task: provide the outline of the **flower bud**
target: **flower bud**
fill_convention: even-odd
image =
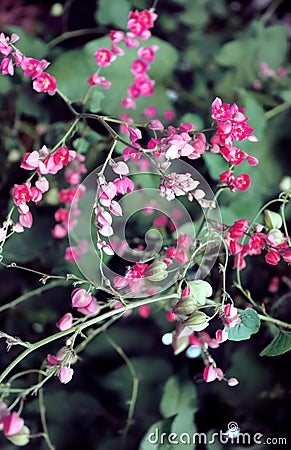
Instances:
[[[24,446],[28,444],[30,439],[30,430],[27,426],[23,426],[20,432],[12,436],[7,437],[10,442],[17,446]]]
[[[200,311],[196,311],[198,312],[195,312],[186,320],[185,325],[189,328],[194,331],[200,331],[205,329],[209,324],[209,317],[204,313]]]
[[[167,269],[167,264],[164,262],[154,262],[148,267],[146,272],[145,275],[147,280],[151,281],[156,282],[164,280],[168,276]]]
[[[178,315],[187,316],[193,314],[194,312],[197,308],[197,303],[195,299],[191,296],[182,296],[181,298],[174,307],[173,309],[174,313]]]
[[[276,229],[280,229],[282,225],[282,220],[281,215],[275,212],[274,212],[267,209],[264,212],[264,218],[265,228],[266,226],[267,230]]]

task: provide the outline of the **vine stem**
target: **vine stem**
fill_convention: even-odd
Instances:
[[[161,301],[168,300],[172,298],[178,298],[178,294],[170,294],[163,297],[154,298],[150,299],[146,298],[146,299],[134,302],[122,307],[108,312],[100,316],[91,319],[82,324],[76,325],[67,330],[56,333],[37,342],[32,344],[24,351],[17,356],[6,368],[0,375],[0,383],[4,380],[11,371],[24,359],[31,353],[40,348],[52,342],[65,337],[76,332],[79,334],[81,334],[83,330],[99,323],[116,315],[122,315],[130,309],[134,309],[140,306]]]
[[[126,440],[128,432],[133,423],[133,419],[135,406],[137,400],[139,384],[139,380],[135,369],[132,363],[121,347],[111,338],[109,336],[105,336],[106,339],[116,352],[121,356],[125,363],[131,375],[132,379],[132,392],[131,397],[129,401],[129,409],[126,424],[124,428],[121,433],[122,433],[122,449],[126,449]]]
[[[253,306],[253,307],[258,310],[263,314],[258,314],[260,319],[267,322],[270,322],[278,326],[290,329],[291,331],[291,324],[284,322],[279,319],[274,318],[268,315],[263,308],[254,301],[249,292],[245,290],[242,286],[236,283],[235,284],[235,285],[244,295],[250,302]]]
[[[287,101],[281,104],[276,106],[265,113],[265,116],[267,120],[268,120],[274,117],[278,114],[284,111],[289,108],[291,106],[289,101]]]

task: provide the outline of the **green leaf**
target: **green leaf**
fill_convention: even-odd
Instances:
[[[37,59],[42,59],[46,56],[48,49],[47,45],[42,41],[38,38],[34,36],[23,30],[23,28],[15,25],[8,25],[4,27],[4,30],[10,34],[15,33],[21,38],[17,41],[16,45],[18,49],[28,57],[31,57]]]
[[[203,158],[210,175],[213,180],[218,180],[220,174],[226,171],[228,167],[228,163],[226,161],[221,155],[210,153],[212,152],[206,152],[203,154]]]
[[[84,49],[77,49],[75,50],[71,50],[64,52],[57,58],[55,60],[50,67],[49,73],[55,77],[57,81],[58,87],[61,92],[72,100],[77,99],[82,99],[84,96],[89,86],[87,80],[93,72],[95,72],[97,67],[93,54],[91,56],[87,54]],[[73,64],[73,71],[72,68],[72,62]]]
[[[253,97],[251,93],[250,93],[244,89],[236,89],[239,93],[246,111],[246,112],[249,117],[248,124],[254,128],[254,133],[260,140],[264,135],[267,122],[264,110],[257,100]],[[247,148],[250,148],[251,146],[250,142],[247,142]],[[254,150],[257,149],[255,145]]]
[[[182,381],[177,377],[173,376],[170,377],[165,385],[162,398],[160,404],[160,408],[161,414],[165,417],[170,417],[176,414],[180,414],[186,410],[190,410],[193,415],[197,407],[197,403],[196,392],[193,384],[188,381]]]
[[[97,12],[95,13],[96,21],[100,24],[112,24],[119,28],[125,28],[126,26],[128,16],[130,9],[130,5],[128,0],[99,0]]]
[[[284,101],[290,103],[291,105],[291,90],[285,90],[280,92],[280,96]]]
[[[182,116],[181,121],[182,123],[186,123],[188,122],[193,124],[197,126],[197,130],[202,130],[204,126],[203,119],[197,114],[191,113],[187,113]]]
[[[105,96],[104,93],[95,89],[94,89],[90,98],[88,105],[90,112],[95,113],[99,112],[101,108],[101,102]]]
[[[260,356],[275,356],[280,355],[285,353],[291,349],[291,332],[289,331],[279,331],[277,334],[268,346],[264,348],[260,354]]]
[[[194,298],[199,305],[204,305],[206,302],[206,298],[211,296],[213,291],[211,285],[207,282],[203,280],[195,280],[188,283],[190,288],[191,288],[191,297],[195,297]]]
[[[238,341],[245,340],[249,339],[252,334],[257,333],[260,327],[260,319],[256,311],[250,308],[246,308],[240,315],[241,322],[237,324],[231,329],[227,329],[228,333],[228,339],[232,341]]]
[[[170,450],[170,444],[167,445],[167,439],[164,439],[164,436],[168,436],[171,432],[171,428],[174,417],[169,418],[155,422],[149,429],[142,440],[138,450],[156,450],[161,449],[166,450]]]

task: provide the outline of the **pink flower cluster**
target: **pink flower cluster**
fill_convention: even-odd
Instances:
[[[168,265],[172,264],[174,260],[180,264],[185,264],[188,262],[189,258],[187,254],[186,250],[190,248],[191,244],[193,243],[193,239],[188,236],[187,234],[181,233],[176,241],[177,246],[170,246],[166,252],[166,257],[163,261]]]
[[[200,157],[205,151],[207,147],[205,134],[199,133],[190,135],[189,133],[194,131],[198,128],[196,126],[190,123],[181,123],[178,131],[174,126],[169,126],[167,131],[166,136],[156,143],[163,151],[163,155],[169,160],[173,159],[177,159],[185,156],[191,159],[196,159]]]
[[[137,292],[139,292],[142,284],[143,284],[143,279],[146,275],[146,272],[149,266],[148,264],[144,263],[136,263],[131,269],[130,267],[124,277],[120,276],[114,278],[114,286],[116,289],[120,289],[124,288],[128,286],[132,289],[133,289]]]
[[[212,118],[216,121],[217,129],[216,133],[211,139],[212,145],[210,149],[213,153],[220,153],[228,162],[230,166],[235,166],[240,164],[246,160],[252,167],[258,164],[258,159],[242,151],[237,147],[233,145],[235,141],[242,141],[247,140],[253,142],[257,142],[257,138],[253,135],[254,129],[247,124],[248,117],[244,113],[244,108],[240,108],[235,104],[230,105],[222,102],[221,98],[216,97],[212,104]],[[236,189],[245,190],[250,186],[250,179],[248,175],[242,174],[235,178],[232,173],[233,168],[220,175],[220,182],[225,183],[229,186],[232,191]]]
[[[146,40],[151,36],[150,28],[152,28],[157,17],[156,14],[148,10],[129,12],[128,30],[127,34],[120,30],[112,30],[110,34],[111,45],[111,49],[101,48],[96,51],[94,56],[99,69],[89,77],[88,82],[91,86],[100,85],[106,89],[111,88],[111,82],[99,75],[100,68],[107,67],[115,60],[117,56],[124,56],[124,50],[118,44],[124,41],[125,45],[128,49],[135,47],[139,47],[140,44],[139,39]],[[131,71],[135,77],[133,85],[128,88],[128,96],[122,100],[122,107],[135,109],[135,100],[141,95],[145,96],[152,95],[153,91],[154,81],[150,79],[147,73],[149,69],[149,63],[154,60],[155,53],[159,48],[154,45],[150,47],[141,47],[138,51],[138,58],[133,63],[131,67]]]
[[[37,204],[42,198],[43,193],[47,192],[49,188],[49,182],[42,174],[55,174],[71,161],[76,155],[75,151],[70,151],[65,147],[61,147],[51,154],[49,154],[48,149],[44,145],[41,150],[25,154],[20,167],[24,169],[38,173],[38,179],[35,183],[35,186],[32,186],[30,181],[20,185],[15,184],[13,192],[13,200],[18,209],[19,215],[19,223],[14,226],[14,231],[18,232],[22,232],[24,227],[31,228],[34,220],[27,204],[30,200]]]
[[[254,232],[250,230],[247,219],[240,219],[234,223],[234,225],[229,228],[225,237],[225,241],[229,247],[230,253],[236,255],[235,260],[235,266],[238,265],[240,270],[246,267],[245,257],[248,255],[258,255],[262,253],[262,250],[266,249],[265,260],[269,265],[277,265],[281,258],[281,256],[286,263],[291,263],[291,248],[288,244],[287,239],[279,230],[277,230],[280,236],[279,243],[271,232],[267,234],[262,232],[262,226],[257,226]],[[238,241],[246,235],[250,236],[246,245],[244,245]]]
[[[81,183],[81,176],[87,172],[86,167],[84,163],[85,159],[84,155],[77,154],[74,159],[70,161],[66,168],[64,173],[66,181],[70,184],[69,188],[60,190],[59,197],[60,202],[65,203],[64,207],[59,208],[55,213],[54,217],[57,222],[52,231],[53,237],[60,239],[64,238],[70,229],[71,230],[77,225],[77,218],[81,212],[78,206],[78,202],[83,196],[85,192],[85,187],[79,183]],[[79,260],[82,254],[87,252],[87,240],[81,240],[77,246],[71,246],[66,248],[65,255],[65,259],[73,263],[77,260]]]
[[[24,426],[24,421],[19,415],[17,412],[12,412],[11,414],[7,407],[6,403],[5,403],[1,401],[0,404],[0,430],[3,430],[4,435],[8,437],[17,435],[20,433]]]
[[[39,60],[28,57],[22,54],[19,50],[15,48],[13,44],[19,40],[19,36],[13,33],[10,38],[1,33],[0,36],[0,54],[4,56],[0,65],[0,69],[3,75],[14,75],[14,66],[19,67],[23,70],[24,75],[32,77],[33,83],[33,89],[39,92],[47,93],[50,95],[55,95],[57,88],[57,84],[55,78],[44,71],[50,63],[45,60]],[[14,60],[9,57],[9,54],[13,56]]]
[[[94,207],[95,207],[95,214],[96,220],[95,220],[98,230],[97,248],[110,256],[114,254],[113,250],[110,244],[104,240],[100,238],[100,235],[107,238],[113,235],[114,233],[112,226],[112,222],[113,220],[111,214],[118,216],[122,216],[122,209],[118,202],[115,200],[116,196],[132,192],[134,188],[134,184],[131,179],[124,175],[129,173],[129,168],[125,162],[119,161],[119,162],[112,164],[112,170],[120,176],[113,181],[107,183],[104,177],[99,177],[98,182],[98,200]]]

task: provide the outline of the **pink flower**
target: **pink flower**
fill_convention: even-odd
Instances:
[[[72,368],[64,366],[65,367],[62,367],[58,376],[60,382],[64,384],[65,384],[69,383],[72,379],[74,372],[74,371]]]
[[[177,241],[177,245],[181,248],[185,249],[189,248],[189,246],[193,243],[193,239],[188,236],[187,234],[181,233],[178,238]]]
[[[203,373],[203,377],[204,381],[209,382],[211,382],[217,379],[218,379],[220,382],[223,377],[223,372],[218,368],[213,367],[215,366],[209,365],[205,367]]]
[[[151,309],[150,309],[149,305],[143,305],[138,308],[139,315],[143,318],[147,318],[149,317],[151,313]]]
[[[1,72],[2,70],[2,75],[6,75],[8,74],[12,76],[14,73],[14,69],[12,61],[10,58],[5,58],[1,61],[0,68]]]
[[[49,64],[46,60],[42,60],[40,61],[36,59],[24,57],[21,62],[21,67],[24,71],[24,75],[32,77],[32,79],[34,79],[41,75],[43,71],[47,68]]]
[[[283,249],[281,250],[281,254],[285,262],[289,263],[290,265],[291,261],[291,247],[287,247],[289,248]]]
[[[3,32],[2,34],[1,32],[0,37],[0,52],[3,56],[7,56],[11,53],[12,49],[12,48],[9,44],[9,37],[6,37]]]
[[[168,110],[164,112],[163,115],[164,119],[168,121],[170,121],[175,118],[175,112],[172,110]]]
[[[40,177],[36,182],[35,185],[38,190],[42,193],[44,193],[48,191],[49,189],[49,184],[48,180],[44,177]]]
[[[117,189],[115,183],[111,182],[108,183],[108,184],[100,186],[98,193],[100,201],[100,203],[104,206],[109,207],[113,198],[117,195]]]
[[[145,61],[149,63],[153,61],[155,56],[155,52],[160,48],[154,44],[152,47],[141,47],[138,51],[138,56]]]
[[[24,227],[27,228],[31,228],[33,223],[33,218],[31,213],[29,212],[28,212],[24,214],[20,214],[19,219],[20,224]]]
[[[141,156],[141,153],[136,150],[131,148],[127,147],[123,150],[123,157],[126,162],[129,158],[132,162],[136,162]]]
[[[240,219],[234,223],[234,225],[229,228],[229,234],[232,239],[239,239],[243,237],[245,233],[249,228],[248,222],[247,219]]]
[[[131,126],[129,128],[129,134],[130,140],[133,144],[134,143],[138,140],[142,138],[142,136],[141,131],[137,128],[135,128]]]
[[[122,101],[121,106],[126,109],[135,109],[136,107],[136,103],[133,99],[129,97],[126,97],[122,99]]]
[[[239,384],[239,381],[235,378],[229,378],[227,382],[228,384],[228,386],[233,387]]]
[[[99,313],[100,309],[99,303],[95,297],[91,296],[91,300],[89,304],[83,307],[80,307],[76,310],[79,312],[85,315],[89,315],[91,316],[96,315]]]
[[[86,290],[82,288],[77,288],[72,291],[71,296],[72,307],[78,308],[82,308],[88,306],[92,300],[92,296]]]
[[[77,262],[75,261],[80,260],[80,256],[81,256],[79,251],[77,247],[71,246],[73,247],[67,247],[65,253],[65,259],[71,262],[72,263]]]
[[[24,420],[21,418],[19,416],[16,412],[13,412],[2,420],[4,435],[8,437],[11,436],[17,435],[22,429],[24,425]]]
[[[13,193],[14,201],[15,204],[18,205],[23,202],[27,202],[31,200],[31,192],[30,187],[26,184],[19,185],[15,184]]]
[[[162,130],[164,129],[164,125],[159,120],[155,119],[149,122],[148,127],[153,130],[163,131]]]
[[[117,43],[121,42],[124,38],[124,32],[123,32],[119,30],[112,30],[110,33],[110,40],[111,38],[112,42]]]
[[[66,330],[72,327],[73,317],[71,313],[66,313],[65,315],[60,318],[56,324],[56,327],[60,329],[62,331]]]
[[[89,78],[87,81],[90,85],[90,86],[101,85],[104,89],[108,89],[110,88],[112,83],[109,81],[105,79],[107,78],[98,75],[98,73],[93,73]]]
[[[134,183],[127,177],[122,177],[122,178],[114,180],[114,184],[116,188],[117,194],[121,194],[123,195],[126,193],[131,193],[134,189]]]
[[[114,58],[111,51],[104,48],[100,48],[102,49],[97,50],[94,54],[95,59],[98,66],[103,67],[109,66],[111,62]]]
[[[56,79],[52,76],[45,72],[43,72],[34,80],[33,85],[33,89],[37,91],[38,92],[42,92],[47,93],[52,96],[56,93],[57,87]]]
[[[228,338],[228,333],[224,330],[220,330],[220,329],[216,331],[216,339],[218,343],[222,343],[226,341]]]
[[[229,328],[231,329],[232,328],[237,324],[241,322],[241,320],[239,317],[237,310],[237,308],[233,306],[233,304],[229,303],[231,304],[227,304],[224,308],[224,312],[222,318],[223,323]]]
[[[212,104],[212,113],[211,117],[215,120],[228,120],[230,117],[230,109],[229,111],[230,105],[228,104],[223,104],[221,99],[217,97],[216,97]]]
[[[245,174],[239,174],[233,181],[233,183],[236,189],[243,191],[245,191],[250,185],[251,181],[249,175]]]
[[[268,264],[273,265],[277,265],[280,260],[280,255],[278,251],[276,249],[270,248],[268,252],[265,256],[265,259]]]
[[[67,233],[68,229],[62,225],[58,224],[56,224],[52,231],[52,235],[54,238],[61,239],[65,237]]]
[[[34,150],[33,152],[29,153],[25,153],[24,158],[23,156],[23,161],[20,166],[23,169],[30,170],[34,170],[38,168],[39,162],[39,155],[38,151]]]

